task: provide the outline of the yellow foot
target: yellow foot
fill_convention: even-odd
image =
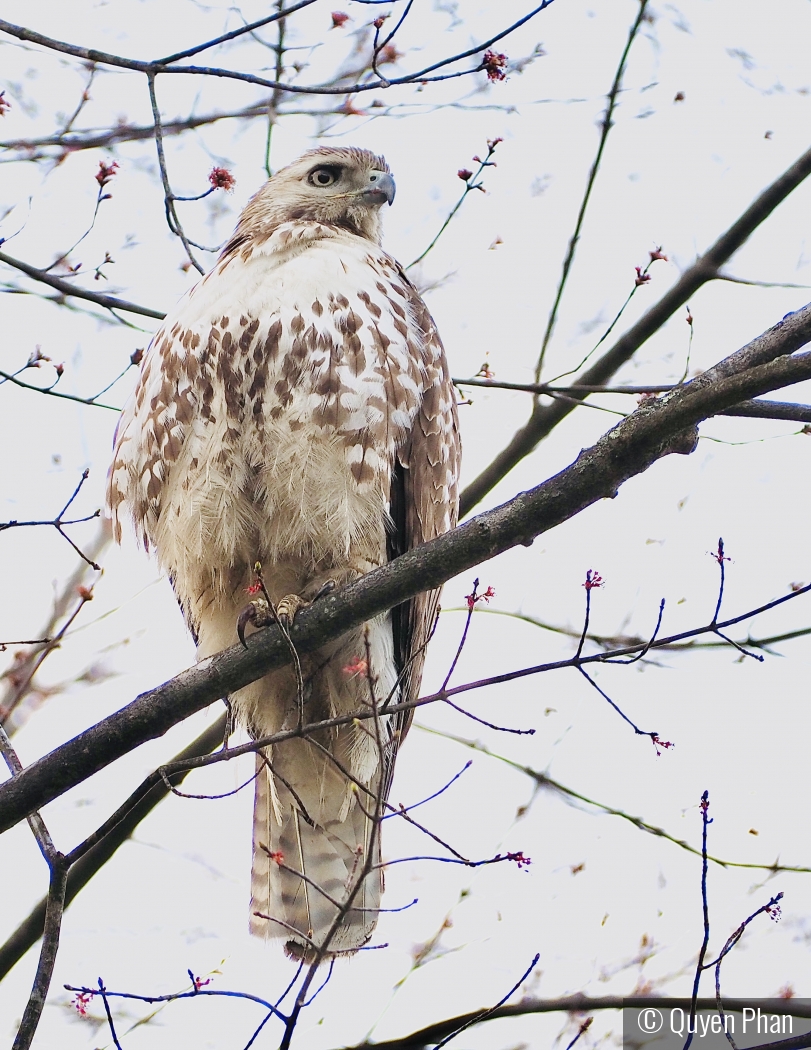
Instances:
[[[245,641],[245,629],[249,624],[258,629],[278,621],[283,630],[289,631],[299,611],[331,593],[336,588],[336,582],[330,579],[320,586],[311,601],[298,594],[288,594],[281,599],[276,608],[276,616],[265,598],[254,598],[240,613],[237,623],[237,634],[243,646],[247,648]]]

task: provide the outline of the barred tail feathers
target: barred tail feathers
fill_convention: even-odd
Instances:
[[[330,800],[313,798],[312,784],[295,783],[288,775],[292,756],[289,741],[269,756],[277,775],[265,767],[257,773],[255,793],[250,932],[263,937],[285,939],[288,954],[306,958],[322,947],[330,954],[356,951],[370,939],[377,921],[382,890],[379,839],[374,820],[375,798],[356,787],[333,767],[328,769],[329,759],[306,741],[296,741],[298,751],[309,750],[310,766],[317,765],[332,792]],[[330,934],[341,909],[351,899],[351,903],[339,926]],[[371,852],[372,869],[361,877]]]
[[[285,939],[288,953],[300,958],[322,948],[329,954],[358,951],[374,934],[384,882],[380,865],[379,818],[389,785],[396,742],[394,716],[381,713],[377,718],[313,731],[307,738],[289,738],[266,749],[255,783],[251,919],[251,931],[260,937]],[[344,637],[334,650],[306,656],[302,664],[306,718],[316,722],[370,708],[370,684],[361,654],[367,654],[377,701],[397,700],[397,677],[390,617],[380,617]],[[273,674],[236,694],[237,711],[256,739],[295,725],[298,717],[292,683]]]

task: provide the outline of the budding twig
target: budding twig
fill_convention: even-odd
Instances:
[[[475,173],[461,168],[457,174],[465,182],[465,188],[459,199],[453,207],[437,233],[427,247],[410,263],[404,268],[408,270],[420,263],[434,247],[461,208],[469,193],[473,190],[483,190],[483,182],[478,181],[486,168],[496,165],[491,159],[502,138],[496,138],[487,142],[488,151],[484,159],[474,158],[478,162],[479,166]]]

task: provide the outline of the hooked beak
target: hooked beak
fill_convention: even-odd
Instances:
[[[390,174],[376,170],[370,172],[367,188],[363,190],[361,196],[368,203],[374,206],[381,206],[385,203],[392,204],[395,198],[396,186],[394,180]]]

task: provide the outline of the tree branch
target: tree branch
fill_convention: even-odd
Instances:
[[[65,279],[61,278],[8,255],[0,251],[0,262],[19,270],[36,281],[46,284],[65,295],[85,299],[112,310],[116,309],[162,320],[165,314],[147,307],[141,306],[116,297],[86,290]]]
[[[26,160],[40,159],[31,155],[32,151],[49,147],[59,147],[75,152],[91,149],[108,148],[123,142],[147,140],[154,138],[154,124],[140,125],[125,123],[102,129],[88,128],[46,135],[39,138],[0,140],[0,149],[24,151]],[[221,111],[164,122],[163,127],[164,137],[179,135],[184,132],[213,124],[222,120],[250,118],[265,115],[268,103],[264,101],[227,112]]]
[[[552,396],[563,395],[580,405],[592,406],[579,396],[597,393],[635,395],[664,393],[675,389],[684,384],[666,384],[643,386],[627,386],[605,387],[577,383],[567,387],[544,384],[520,384],[475,377],[469,380],[455,379],[451,381],[459,388],[470,387],[500,389]],[[811,405],[759,399],[745,401],[716,413],[728,416],[762,418],[811,423]]]
[[[436,70],[480,54],[518,29],[550,5],[554,0],[543,1],[515,22],[478,45],[438,61],[422,69],[398,78],[386,79],[380,78],[350,85],[295,85],[223,68],[187,65],[179,66],[172,64],[177,56],[149,61],[137,60],[75,45],[54,39],[30,29],[0,19],[0,31],[21,40],[39,45],[89,62],[137,71],[154,78],[158,74],[177,74],[211,76],[231,79],[271,89],[294,93],[320,95],[343,95],[378,90],[399,85],[431,82],[465,76],[481,71],[482,65],[451,73],[435,76],[428,75]],[[207,45],[193,50],[204,50]]]
[[[51,864],[51,876],[44,923],[44,936],[32,991],[26,1006],[21,1023],[13,1044],[12,1050],[28,1050],[34,1037],[43,1010],[53,974],[59,944],[67,878],[67,866],[64,862],[64,858],[59,855]]]
[[[12,1050],[29,1050],[38,1025],[51,983],[59,942],[64,905],[68,865],[64,856],[56,849],[51,836],[39,812],[28,815],[28,821],[42,854],[50,869],[50,882],[46,902],[43,926],[44,936],[32,989],[13,1046]],[[9,769],[16,774],[22,770],[21,763],[4,730],[0,726],[0,750]]]
[[[609,996],[592,998],[584,995],[574,995],[553,999],[523,998],[519,1003],[502,1006],[481,1020],[490,1020],[543,1013],[563,1012],[577,1014],[608,1010],[622,1010],[626,1008],[657,1008],[662,1011],[678,1008],[689,1011],[692,1001],[690,997],[665,997],[659,996],[631,997]],[[479,1016],[482,1011],[472,1011],[453,1018],[448,1018],[403,1037],[379,1042],[358,1044],[346,1050],[422,1050],[435,1044],[451,1032]],[[772,999],[755,1000],[729,999],[724,997],[724,1008],[730,1012],[738,1012],[759,1006],[762,1012],[789,1015],[795,1017],[811,1018],[811,1006],[802,1000]],[[695,1002],[699,1009],[717,1011],[715,998],[700,998]]]

